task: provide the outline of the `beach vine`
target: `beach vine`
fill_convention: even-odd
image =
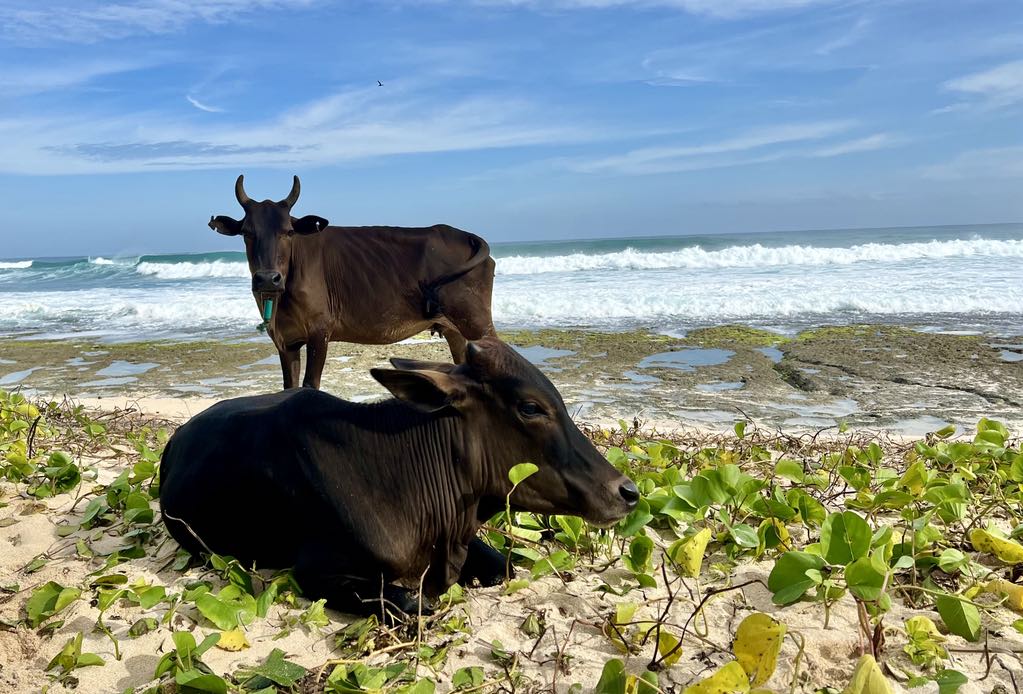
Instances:
[[[855,432],[796,435],[766,430],[742,419],[730,434],[655,433],[634,422],[585,431],[616,468],[634,479],[643,497],[629,516],[611,529],[595,528],[574,517],[517,513],[509,504],[484,525],[484,539],[508,555],[509,581],[495,591],[503,601],[589,580],[594,590],[573,593],[580,606],[570,622],[554,620],[556,608],[537,599],[513,631],[525,646],[488,641],[479,655],[471,589],[454,586],[428,611],[397,624],[332,615],[322,601],[306,601],[288,571],[267,571],[215,553],[192,558],[169,538],[159,517],[159,454],[175,424],[144,417],[137,411],[90,412],[72,402],[31,402],[17,393],[0,393],[0,528],[13,528],[33,514],[48,513],[56,523],[51,547],[9,571],[18,581],[0,585],[0,631],[34,634],[54,686],[73,687],[93,670],[122,659],[128,641],[160,637],[160,653],[144,692],[488,692],[595,691],[599,693],[813,691],[835,683],[819,681],[802,628],[806,609],[818,610],[823,630],[832,629],[837,609],[852,615],[856,644],[844,655],[849,692],[889,692],[893,680],[910,687],[931,681],[950,694],[968,679],[955,665],[971,656],[986,673],[1004,666],[999,656],[1019,653],[1023,610],[1023,458],[1018,437],[997,421],[982,419],[969,437],[948,426],[914,442]],[[245,654],[257,624],[272,624],[278,640],[298,632],[328,643],[331,656],[313,668],[282,648],[227,672],[208,665],[216,651]],[[581,634],[608,647],[598,675],[588,682],[572,679]],[[49,570],[56,565],[80,566],[64,580]],[[512,472],[514,486],[536,469],[521,465]],[[755,590],[769,597],[753,606]]]

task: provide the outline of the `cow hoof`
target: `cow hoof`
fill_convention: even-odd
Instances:
[[[477,579],[482,587],[491,587],[499,585],[503,583],[505,579],[505,574],[503,571],[500,573],[477,576]]]

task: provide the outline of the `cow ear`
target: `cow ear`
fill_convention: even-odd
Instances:
[[[208,226],[221,234],[231,236],[237,235],[241,233],[242,223],[232,218],[220,215],[222,216],[211,217]]]
[[[390,358],[389,361],[395,369],[404,370],[421,371],[425,370],[432,371],[438,371],[444,373],[449,373],[454,369],[456,365],[452,363],[425,361],[397,358]]]
[[[316,233],[324,229],[329,223],[327,219],[314,215],[308,215],[298,219],[292,218],[292,226],[295,233],[306,235]]]
[[[434,412],[449,406],[456,406],[465,399],[467,394],[464,385],[456,378],[448,374],[437,371],[423,370],[392,370],[375,368],[371,370],[371,375],[397,398],[424,412]]]

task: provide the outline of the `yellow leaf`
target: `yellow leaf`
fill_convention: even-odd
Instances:
[[[919,496],[922,492],[924,488],[924,481],[926,470],[922,461],[917,461],[910,466],[899,480],[898,487],[907,489],[913,496]]]
[[[682,694],[730,694],[735,693],[746,694],[750,691],[749,681],[745,671],[738,661],[731,661],[707,678],[687,687]]]
[[[790,534],[783,522],[776,518],[764,519],[758,528],[758,535],[761,541],[759,551],[762,553],[765,548],[766,531],[773,526],[776,534],[779,540],[779,548],[787,551],[792,549],[790,542]]]
[[[672,634],[662,629],[659,633],[657,646],[658,652],[664,660],[663,661],[668,668],[673,665],[682,657],[682,650],[680,647],[676,649],[679,643],[679,639]],[[669,652],[672,655],[666,656]]]
[[[858,661],[851,680],[849,684],[842,694],[893,694],[892,687],[883,674],[874,658],[869,655],[863,655]]]
[[[987,583],[984,588],[984,592],[1000,593],[1007,596],[1006,605],[1018,612],[1023,612],[1023,586],[1015,584],[1005,579],[993,579]]]
[[[945,641],[945,637],[941,634],[932,620],[925,616],[917,616],[906,620],[905,625],[907,633],[912,637],[918,634],[925,635],[931,639],[939,643]]]
[[[1016,564],[1023,563],[1023,546],[1016,542],[998,537],[982,529],[973,529],[969,535],[970,541],[976,550],[994,555],[1000,560],[1009,564]]]
[[[695,577],[699,575],[706,549],[712,534],[710,528],[704,528],[689,538],[675,542],[669,549],[669,555],[680,567],[680,575],[688,577]]]
[[[733,651],[738,662],[748,676],[752,686],[756,687],[768,681],[775,669],[786,627],[766,614],[758,612],[750,615],[743,620],[738,627],[733,645]]]
[[[233,630],[221,632],[220,637],[216,644],[217,648],[228,651],[240,651],[250,646],[244,634],[239,628]]]

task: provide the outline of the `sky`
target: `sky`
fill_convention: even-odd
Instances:
[[[341,225],[447,223],[499,241],[1023,221],[1023,4],[1017,0],[152,0],[0,0],[0,258],[242,249],[239,241],[214,234],[205,224],[212,214],[242,215],[232,188],[241,172],[251,198],[284,198],[296,173],[303,189],[295,214],[317,214]]]

